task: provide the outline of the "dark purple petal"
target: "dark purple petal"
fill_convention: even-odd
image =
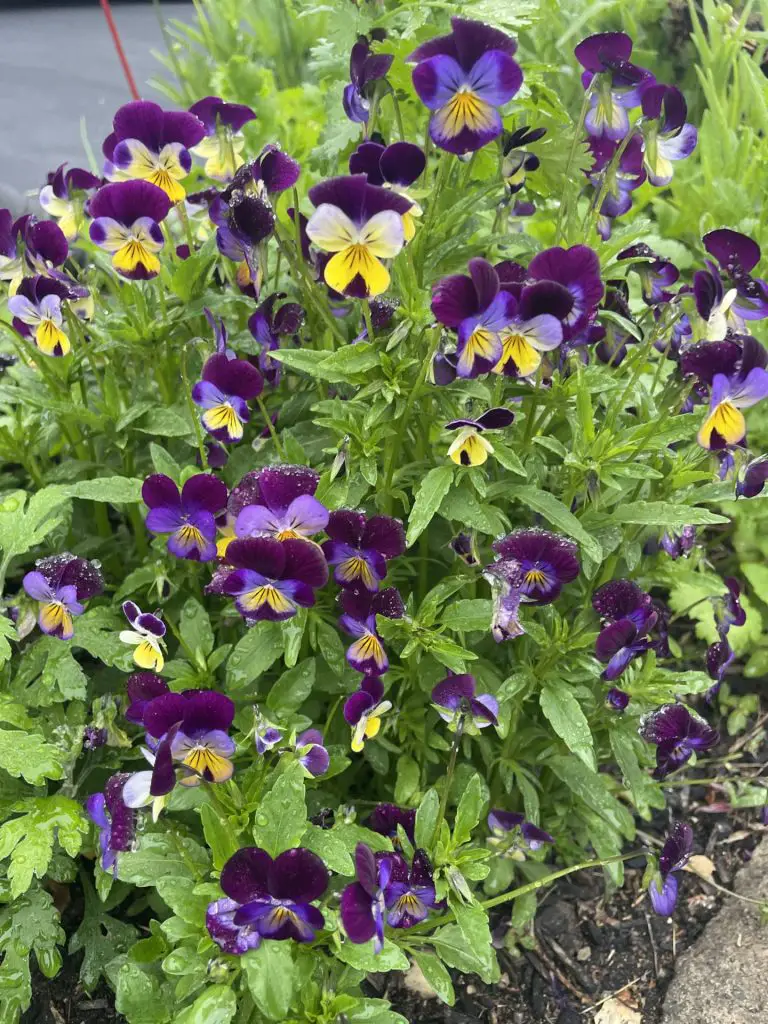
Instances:
[[[231,699],[223,694],[213,691],[198,691],[190,693],[187,698],[182,721],[182,730],[186,736],[192,737],[197,733],[218,730],[225,732],[231,727],[235,712],[235,706]]]
[[[602,630],[597,638],[595,652],[598,659],[604,663],[609,662],[618,654],[627,651],[638,638],[638,627],[630,618],[623,618],[607,626]],[[629,663],[634,653],[630,651],[623,666]]]
[[[285,550],[285,558],[284,579],[295,580],[315,589],[321,587],[327,582],[329,573],[327,563],[320,548],[312,542],[299,539],[290,539],[280,542]]]
[[[659,858],[659,868],[663,878],[670,874],[673,870],[679,870],[683,868],[689,859],[693,846],[693,831],[690,825],[684,822],[676,821],[670,828]]]
[[[213,474],[201,473],[190,477],[183,486],[181,494],[181,501],[185,512],[190,513],[200,510],[204,510],[216,516],[227,506],[228,491],[226,485]]]
[[[434,703],[454,711],[458,710],[461,706],[463,701],[474,697],[475,691],[475,682],[474,677],[467,674],[449,676],[433,688],[431,698]]]
[[[677,901],[678,889],[678,882],[675,874],[671,874],[663,880],[661,892],[657,885],[656,879],[652,879],[649,885],[649,896],[655,912],[663,916],[670,916],[674,910]]]
[[[60,267],[68,257],[68,245],[66,237],[58,224],[51,220],[30,222],[24,233],[25,243],[30,254],[37,256],[47,263]]]
[[[226,862],[221,873],[220,885],[225,894],[241,905],[254,900],[269,896],[268,883],[269,873],[273,863],[272,859],[266,851],[257,847],[247,847],[241,849]]]
[[[357,880],[370,897],[374,897],[379,890],[379,872],[375,856],[369,847],[363,843],[357,843],[355,851],[355,860]]]
[[[366,141],[359,145],[349,158],[349,170],[352,175],[362,174],[366,175],[368,182],[374,185],[383,185],[387,179],[385,177],[380,166],[380,161],[386,147],[378,142]]]
[[[226,125],[234,132],[239,132],[245,124],[257,118],[255,112],[249,107],[243,104],[229,103],[216,96],[207,96],[193,104],[189,109],[189,113],[194,115],[205,125],[208,136],[214,134],[218,124]]]
[[[160,743],[155,752],[155,760],[152,772],[150,788],[149,792],[152,797],[164,796],[172,791],[176,782],[170,739]]]
[[[663,705],[651,712],[641,720],[640,735],[648,742],[658,744],[669,741],[675,741],[687,735],[692,716],[684,705],[676,703]]]
[[[275,216],[270,204],[263,199],[255,195],[242,193],[237,193],[230,204],[230,208],[233,224],[240,236],[254,246],[263,241],[271,234],[274,228]]]
[[[517,44],[515,40],[501,31],[478,21],[452,16],[451,23],[457,58],[463,69],[467,72],[487,51],[500,51],[510,56],[516,54]],[[414,59],[412,54],[409,60]]]
[[[107,184],[98,190],[88,201],[88,215],[94,219],[105,217],[112,218],[128,228],[141,217],[148,217],[157,223],[161,222],[170,210],[172,204],[166,193],[159,187],[147,181],[131,180]]]
[[[140,628],[158,637],[164,637],[167,629],[161,618],[151,613],[139,613],[134,623]]]
[[[602,586],[593,594],[592,603],[594,609],[604,620],[615,621],[627,617],[638,610],[648,607],[651,603],[650,595],[646,594],[634,581],[621,579],[610,581]]]
[[[545,844],[554,844],[554,838],[544,830],[529,822],[523,822],[521,829],[522,837],[533,852]]]
[[[384,686],[379,677],[375,676],[365,676],[360,683],[360,690],[373,698],[374,703],[378,703],[382,699],[384,692]]]
[[[156,738],[164,737],[173,726],[179,723],[183,720],[187,706],[188,700],[183,694],[166,692],[151,700],[144,709],[143,724],[148,734]]]
[[[340,907],[340,913],[345,932],[353,943],[365,943],[374,937],[376,929],[373,913],[371,896],[361,884],[356,882],[349,885],[342,892]]]
[[[214,384],[225,394],[239,397],[245,400],[251,400],[260,394],[263,388],[263,380],[260,373],[252,364],[245,360],[231,359],[224,353],[216,353],[207,360],[203,369],[202,378]]]
[[[715,376],[719,373],[729,377],[735,372],[742,355],[741,345],[729,340],[710,342],[701,342],[691,347],[681,356],[680,367],[683,376],[695,376],[700,380],[711,385]]]
[[[137,724],[143,724],[144,711],[149,702],[160,696],[169,692],[168,684],[160,677],[153,672],[139,672],[131,675],[128,679],[126,685],[128,698],[130,703],[125,712],[126,719]]]
[[[746,235],[730,229],[719,229],[707,233],[703,238],[703,243],[706,249],[717,261],[722,268],[730,273],[735,269],[748,273],[756,266],[760,259],[761,253],[759,245]]]
[[[609,706],[615,710],[620,712],[624,711],[629,704],[630,700],[629,694],[613,686],[606,694],[606,699]]]
[[[270,866],[268,874],[268,890],[274,898],[294,900],[298,903],[308,903],[321,897],[327,888],[329,880],[328,871],[320,857],[305,848],[293,848],[280,854]]]
[[[255,537],[231,542],[227,549],[226,556],[227,560],[237,568],[253,570],[271,579],[283,579],[286,560],[286,550],[284,544],[272,537]]]
[[[457,329],[464,320],[476,314],[479,308],[474,285],[471,279],[465,275],[453,275],[442,279],[434,286],[431,306],[433,315],[445,326]]]
[[[255,475],[262,502],[272,511],[284,511],[297,498],[303,495],[314,496],[319,480],[319,475],[310,467],[295,465],[268,466]]]
[[[615,63],[628,61],[632,52],[632,39],[623,32],[607,32],[591,35],[584,39],[575,47],[574,54],[581,65],[588,71],[598,73]]]
[[[295,184],[300,174],[300,164],[286,154],[277,145],[271,144],[266,147],[259,159],[261,177],[268,193],[273,194],[283,192]]]
[[[471,715],[477,724],[478,720],[484,722],[488,722],[494,725],[498,725],[498,702],[492,695],[486,694],[482,694],[476,698],[470,698],[468,702]]]
[[[142,488],[142,498],[144,502],[150,509],[165,508],[181,510],[181,499],[177,485],[170,477],[162,474],[154,474],[145,479]]]
[[[358,549],[366,526],[366,517],[364,513],[346,509],[342,509],[330,512],[329,521],[325,531],[331,539]]]
[[[469,261],[468,267],[475,292],[478,311],[484,311],[493,301],[499,292],[500,284],[498,276],[492,265],[482,258],[474,258]]]
[[[107,781],[104,792],[106,807],[110,816],[110,835],[109,846],[112,851],[122,852],[131,850],[135,839],[136,813],[125,805],[122,798],[123,789],[130,777],[129,773],[122,772],[111,776]]]
[[[762,493],[765,483],[768,478],[768,457],[762,457],[748,464],[744,471],[742,477],[736,482],[736,493],[738,497],[752,498]]]
[[[388,516],[380,515],[375,515],[368,520],[363,532],[360,543],[363,549],[372,549],[388,560],[404,553],[405,549],[405,532],[401,521]]]
[[[401,825],[412,843],[414,842],[415,819],[416,814],[415,810],[404,809],[390,803],[380,803],[373,810],[366,825],[374,832],[394,838],[397,836],[397,825]]]
[[[345,720],[349,725],[353,726],[357,724],[366,712],[375,706],[376,702],[372,696],[363,690],[359,690],[349,696],[345,702],[343,709],[343,713]]]
[[[422,149],[415,144],[402,141],[388,145],[381,155],[380,170],[385,180],[390,183],[406,187],[414,183],[422,174],[426,166],[426,158]]]
[[[79,601],[87,600],[101,593],[104,588],[104,582],[103,575],[99,566],[84,558],[74,557],[69,560],[64,567],[59,580],[59,587],[72,586],[76,588],[77,597]]]
[[[566,287],[553,281],[540,281],[522,288],[519,298],[518,314],[521,320],[526,321],[540,315],[551,315],[563,321],[573,309],[573,298]]]
[[[347,118],[354,123],[366,123],[370,115],[370,103],[360,92],[354,83],[350,83],[344,87],[342,98],[342,104]]]

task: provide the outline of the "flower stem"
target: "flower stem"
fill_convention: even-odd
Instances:
[[[437,843],[445,816],[459,749],[464,729],[465,715],[462,711],[457,722],[447,770],[445,777],[444,789],[441,800],[431,844],[432,851],[436,848]]]
[[[363,299],[361,305],[362,303],[363,314],[366,326],[367,340],[371,344],[374,340],[374,333],[370,308],[370,304],[367,300]]]
[[[561,240],[565,213],[569,206],[572,190],[571,171],[578,146],[583,137],[584,124],[589,108],[591,97],[591,86],[585,92],[578,121],[575,127],[573,139],[564,174],[564,191],[560,203],[554,239],[554,245],[559,245]]]
[[[256,400],[267,428],[282,460],[286,459],[285,453],[271,418],[261,397],[259,395]]]
[[[197,444],[203,471],[207,472],[209,468],[202,430],[196,408],[192,398],[187,369],[187,349],[186,346],[182,348],[181,357],[181,373],[184,389],[184,394],[186,405],[194,426]]]

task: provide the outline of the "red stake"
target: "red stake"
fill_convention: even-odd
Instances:
[[[134,100],[139,100],[140,98],[133,75],[121,42],[118,30],[113,17],[110,5],[109,0],[100,0],[100,4],[106,18],[109,30],[113,40],[131,95]]]

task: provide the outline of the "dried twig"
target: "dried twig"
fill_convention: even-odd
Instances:
[[[596,1010],[606,1002],[618,996],[643,979],[641,975],[627,983],[619,989],[605,996],[598,1001],[582,1011],[582,1015],[585,1015]]]

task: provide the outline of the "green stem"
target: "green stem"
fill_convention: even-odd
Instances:
[[[197,409],[193,401],[188,377],[187,366],[187,347],[183,346],[181,354],[181,373],[184,389],[184,396],[188,411],[194,425],[197,444],[203,471],[207,472],[209,468],[202,429]]]
[[[258,396],[256,400],[267,428],[282,460],[286,459],[285,453],[274,426],[261,396]]]
[[[575,127],[574,134],[564,174],[564,191],[560,202],[554,240],[554,246],[559,245],[562,237],[562,229],[564,225],[564,215],[570,204],[573,183],[571,179],[571,172],[579,143],[583,140],[584,123],[590,106],[592,87],[585,91],[578,121]]]
[[[425,258],[425,248],[430,238],[438,210],[441,192],[444,187],[452,168],[451,162],[447,155],[443,153],[436,175],[424,228],[420,233],[419,262],[419,288],[423,287],[424,282]]]
[[[374,333],[370,308],[370,303],[364,299],[362,301],[363,314],[366,326],[367,340],[371,344],[374,340]]]
[[[444,821],[459,749],[464,730],[465,716],[463,711],[457,722],[447,770],[445,777],[444,789],[441,799],[431,844],[431,849],[435,851],[443,822]]]

